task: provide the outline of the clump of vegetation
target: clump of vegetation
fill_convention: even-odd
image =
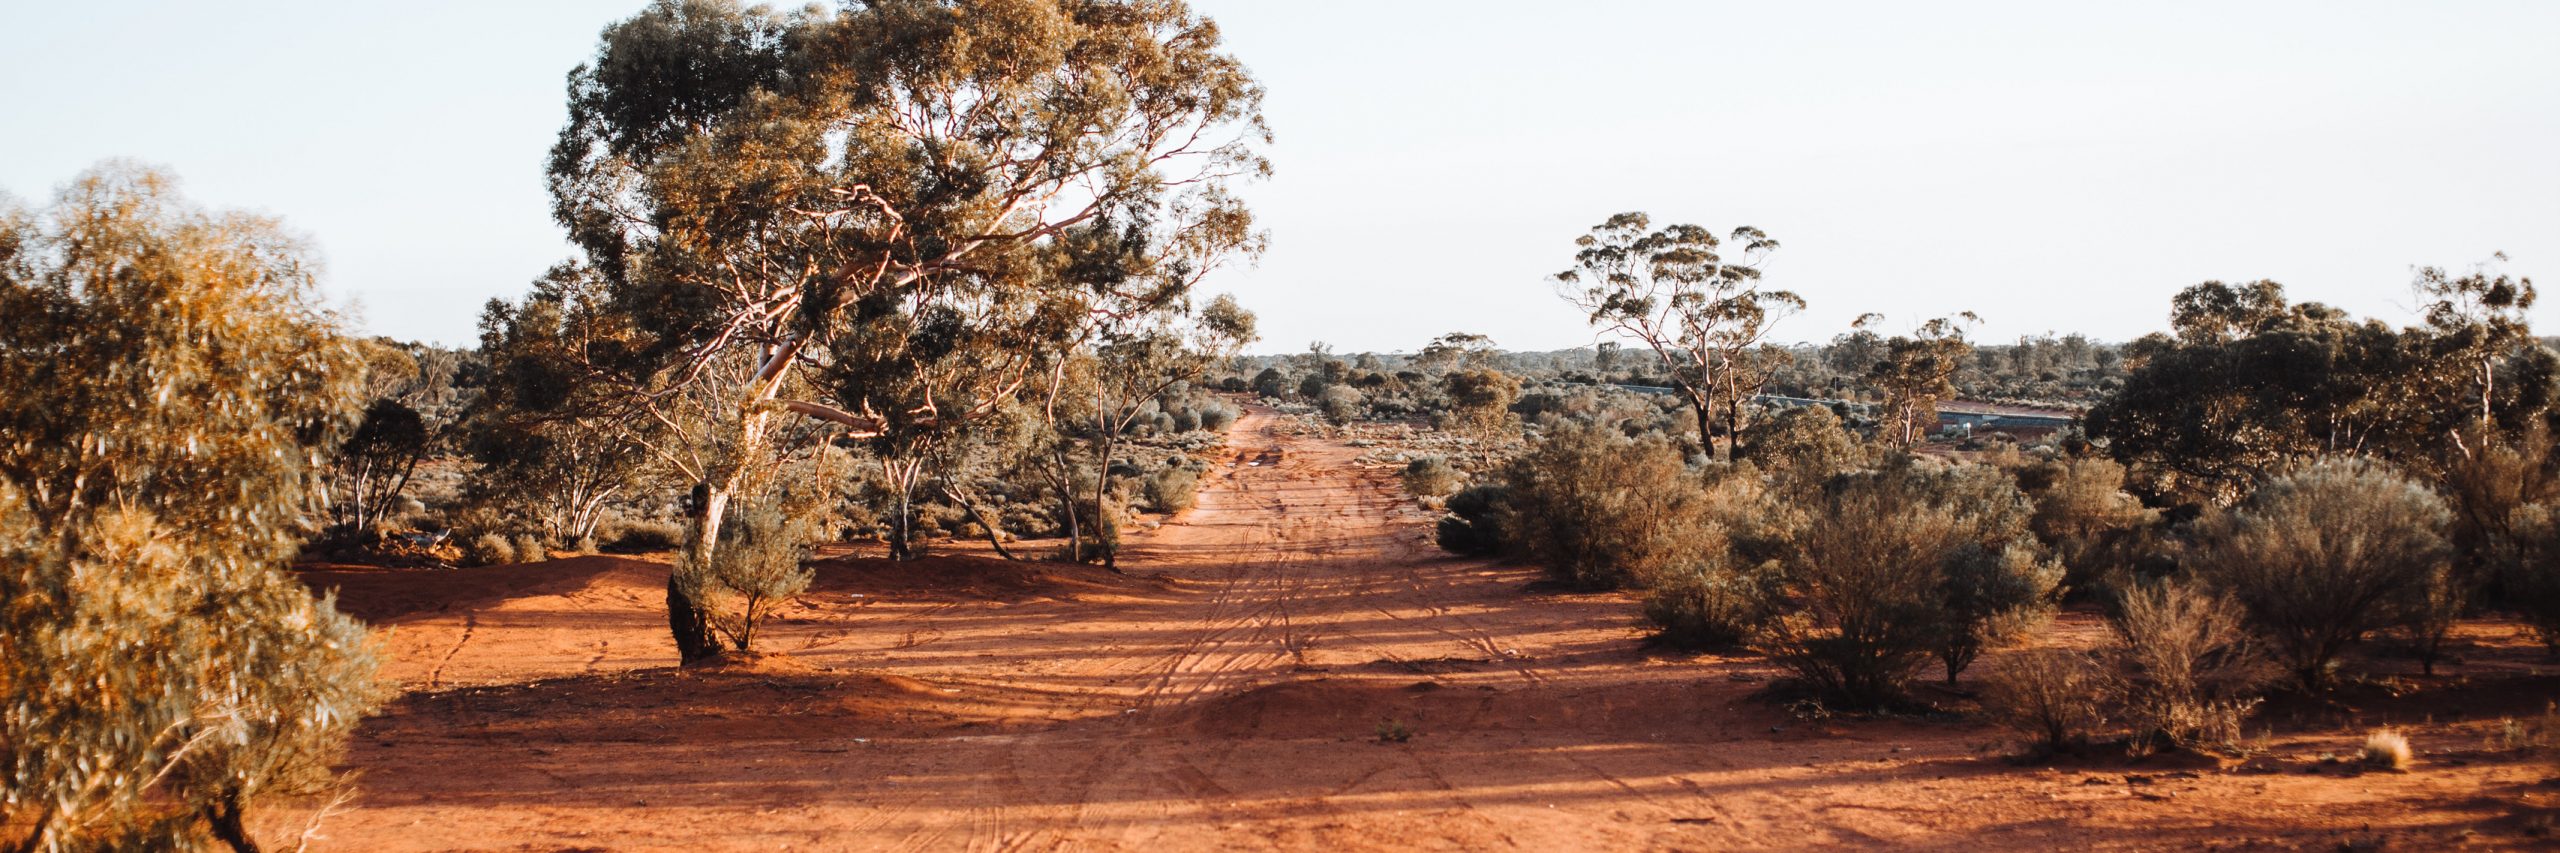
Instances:
[[[1444,550],[1465,556],[1485,556],[1501,552],[1509,539],[1504,527],[1504,504],[1507,489],[1498,484],[1481,484],[1463,489],[1450,495],[1445,502],[1447,512],[1435,526],[1436,543]]]
[[[2074,591],[2087,591],[2129,571],[2142,541],[2142,533],[2158,521],[2158,513],[2143,506],[2138,499],[2125,491],[2125,467],[2102,457],[2081,457],[2034,465],[2019,474],[2036,507],[2029,526],[2065,566],[2065,586]]]
[[[518,561],[516,546],[508,537],[497,533],[484,533],[473,537],[468,543],[464,551],[464,560],[471,565],[482,566],[510,564]]]
[[[2412,750],[2406,737],[2398,731],[2386,728],[2372,732],[2361,746],[2359,753],[2359,763],[2371,768],[2404,773],[2414,762]]]
[[[1571,426],[1554,431],[1504,467],[1504,531],[1517,551],[1561,581],[1583,589],[1610,589],[1696,563],[1719,546],[1722,536],[1711,528],[1707,495],[1698,476],[1685,466],[1678,451],[1660,438],[1632,439],[1596,428]]]
[[[1673,565],[1648,575],[1641,609],[1646,620],[1658,629],[1657,639],[1679,648],[1699,649],[1731,647],[1747,640],[1769,620],[1778,603],[1779,567],[1773,563],[1744,570],[1734,568],[1729,548],[1716,547],[1720,542],[1708,542],[1709,550],[1697,561]],[[1721,541],[1720,530],[1713,537]]]
[[[2358,458],[2332,458],[2268,482],[2232,511],[2196,524],[2194,565],[2197,575],[2247,607],[2253,626],[2265,634],[2296,680],[2307,689],[2326,686],[2334,660],[2347,645],[2375,631],[2409,622],[2426,604],[2430,585],[2453,555],[2443,533],[2451,515],[2440,497],[2374,461]]]
[[[363,626],[312,594],[284,570],[317,521],[305,515],[327,478],[320,463],[351,431],[363,406],[361,357],[320,302],[307,253],[270,219],[202,211],[183,201],[165,174],[115,163],[78,176],[41,215],[0,201],[0,387],[0,645],[0,823],[14,850],[256,848],[251,812],[280,799],[325,794],[343,783],[333,769],[355,724],[379,704],[373,652]]]
[[[1402,481],[1407,491],[1418,497],[1435,499],[1445,497],[1457,491],[1463,484],[1463,474],[1445,458],[1437,456],[1425,456],[1411,460],[1402,471]]]
[[[1174,465],[1158,469],[1144,481],[1143,490],[1147,504],[1157,512],[1174,513],[1189,509],[1196,503],[1199,477],[1199,471],[1188,466]]]
[[[515,562],[539,562],[550,559],[549,550],[539,535],[528,533],[520,533],[513,538],[511,548]]]
[[[2134,730],[2134,748],[2145,750],[2160,746],[2237,748],[2243,720],[2258,704],[2257,693],[2274,674],[2245,623],[2245,611],[2235,603],[2192,585],[2156,581],[2125,590],[2111,624],[2118,641],[2113,653],[2124,684],[2124,714]]]
[[[1333,385],[1325,388],[1316,398],[1317,410],[1327,423],[1337,426],[1347,425],[1359,419],[1364,411],[1364,397],[1357,389],[1342,385]]]
[[[1983,680],[1982,703],[1993,719],[2031,739],[2033,753],[2047,755],[2081,748],[2095,730],[2106,722],[2107,707],[2121,689],[2109,669],[2086,653],[2062,649],[2029,649],[2006,655],[1989,663]]]
[[[607,550],[620,553],[646,553],[671,551],[681,546],[683,534],[681,526],[672,522],[643,520],[622,520],[611,525],[601,532]]]
[[[721,532],[724,543],[706,564],[690,551],[678,565],[676,575],[696,601],[711,602],[709,629],[724,638],[735,652],[750,652],[757,630],[776,606],[803,591],[815,574],[805,564],[820,531],[815,523],[819,505],[806,494],[775,493],[763,495],[730,512]]]
[[[2007,476],[1983,466],[1941,467],[1907,458],[1877,471],[1845,475],[1825,489],[1788,565],[1785,587],[1789,608],[1762,631],[1757,645],[1836,705],[1873,708],[1902,698],[1906,684],[1923,661],[1939,658],[1950,682],[1987,646],[2048,607],[2060,573],[2025,531],[2030,507]]]

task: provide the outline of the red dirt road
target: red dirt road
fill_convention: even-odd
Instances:
[[[1753,696],[1776,673],[1753,659],[1649,654],[1627,597],[1538,593],[1531,570],[1445,557],[1429,545],[1429,516],[1402,495],[1390,471],[1354,467],[1357,452],[1260,410],[1241,420],[1197,507],[1160,530],[1132,537],[1126,578],[1090,569],[951,557],[906,564],[834,560],[761,642],[789,659],[712,672],[676,670],[663,616],[663,565],[602,556],[480,571],[313,573],[386,633],[387,672],[407,694],[360,733],[350,759],[363,795],[320,827],[325,850],[1537,849],[1799,849],[1841,846],[1995,849],[2329,846],[2380,836],[2409,848],[2529,845],[2530,812],[2555,800],[2548,765],[2527,758],[2428,759],[2408,774],[2322,773],[2315,752],[2352,750],[2362,730],[2279,735],[2249,768],[2149,767],[2102,759],[2059,769],[2015,766],[1995,756],[2000,733],[1967,720],[1802,721]],[[2420,750],[2478,749],[2478,727],[2415,729]],[[2064,624],[2065,637],[2096,634],[2084,617]]]

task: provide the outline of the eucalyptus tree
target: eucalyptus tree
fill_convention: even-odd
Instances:
[[[1095,463],[1090,509],[1096,519],[1108,511],[1114,476],[1112,463],[1118,444],[1152,403],[1177,386],[1191,381],[1258,338],[1255,315],[1239,306],[1231,296],[1219,295],[1198,310],[1169,315],[1155,313],[1150,321],[1109,327],[1094,350],[1092,444]],[[1116,547],[1101,552],[1106,566],[1117,569]]]
[[[2433,354],[2460,366],[2450,390],[2460,395],[2475,416],[2475,440],[2487,440],[2496,431],[2500,374],[2510,361],[2529,353],[2541,355],[2526,315],[2538,296],[2531,279],[2491,274],[2484,268],[2456,278],[2437,266],[2419,269],[2414,286],[2421,297],[2431,300],[2424,307],[2425,334]],[[2550,393],[2547,368],[2542,383],[2523,390],[2547,398]],[[2473,449],[2469,441],[2460,445],[2466,454]]]
[[[1880,438],[1895,445],[1908,445],[1922,439],[1938,422],[1937,405],[1955,394],[1954,377],[1970,358],[1974,349],[1965,336],[1965,325],[1980,320],[1969,311],[1952,318],[1936,318],[1922,324],[1913,333],[1883,340],[1881,357],[1868,369],[1867,378],[1882,391]],[[1859,319],[1862,328],[1880,318],[1872,313]]]
[[[669,447],[662,422],[628,406],[618,391],[633,384],[609,373],[640,340],[628,317],[613,309],[603,276],[583,264],[563,263],[546,272],[520,301],[490,300],[481,317],[481,352],[490,365],[490,382],[465,416],[465,449],[481,467],[474,484],[484,499],[520,509],[540,522],[546,535],[564,546],[591,540],[609,505],[641,488],[649,473],[650,449]],[[694,461],[680,456],[667,461],[680,469]]]
[[[861,437],[953,423],[991,413],[1033,379],[1058,348],[1086,336],[1109,305],[1170,306],[1169,289],[1257,243],[1249,213],[1228,187],[1266,173],[1260,85],[1221,48],[1217,27],[1179,2],[1068,2],[1064,0],[893,0],[783,14],[715,0],[663,0],[605,31],[595,60],[569,77],[570,119],[554,148],[549,175],[557,217],[607,279],[617,305],[648,339],[628,354],[626,404],[673,423],[676,400],[715,417],[690,442],[707,462],[691,473],[699,500],[684,560],[699,565],[717,551],[721,518],[787,417],[811,417]],[[901,366],[949,361],[963,342],[994,334],[1015,348],[979,370],[1001,376],[976,399],[951,399],[931,390],[938,372]],[[670,578],[670,622],[686,660],[711,654],[697,607]]]
[[[1681,224],[1654,230],[1646,213],[1633,212],[1614,215],[1578,239],[1574,267],[1554,276],[1561,296],[1587,313],[1590,324],[1607,332],[1634,338],[1652,350],[1665,374],[1696,415],[1701,443],[1712,450],[1716,407],[1725,400],[1727,426],[1738,442],[1742,421],[1741,401],[1757,393],[1768,372],[1752,368],[1753,354],[1777,321],[1806,307],[1803,298],[1791,292],[1762,287],[1760,264],[1780,244],[1756,227],[1739,227],[1725,240],[1701,226]],[[1737,446],[1728,442],[1726,456],[1732,458]]]
[[[337,317],[321,308],[307,251],[270,219],[193,208],[162,173],[112,164],[76,177],[41,216],[0,200],[0,403],[0,828],[0,846],[11,850],[196,849],[210,841],[255,850],[247,812],[274,797],[323,793],[341,783],[332,766],[359,718],[375,707],[374,662],[364,628],[283,570],[313,526],[328,452],[346,436],[363,404],[363,362]]]
[[[2553,408],[2560,358],[2532,342],[2519,305],[2531,302],[2530,283],[2480,276],[2452,279],[2421,272],[2420,293],[2436,296],[2422,327],[2397,329],[2316,303],[2287,303],[2281,286],[2265,281],[2240,286],[2208,281],[2181,292],[2173,302],[2173,334],[2148,336],[2126,348],[2132,369],[2119,389],[2094,407],[2085,418],[2088,430],[2152,492],[2219,504],[2235,500],[2257,482],[2299,461],[2330,454],[2366,454],[2418,468],[2446,468],[2488,446],[2520,437],[2543,423]]]

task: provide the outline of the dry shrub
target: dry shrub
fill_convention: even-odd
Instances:
[[[2361,763],[2371,768],[2395,771],[2405,771],[2413,764],[2413,753],[2405,736],[2395,730],[2381,729],[2371,733],[2360,749],[2359,758]]]
[[[2005,474],[1980,466],[1940,466],[1906,458],[1881,470],[1843,476],[1827,486],[1798,539],[1784,587],[1790,611],[1769,623],[1755,644],[1829,699],[1849,707],[1876,707],[1898,699],[1919,666],[1933,656],[1945,663],[1950,681],[1981,651],[2026,614],[2047,607],[2059,573],[2025,532],[2028,504]]]
[[[610,525],[602,534],[607,549],[619,553],[641,553],[671,551],[681,546],[684,534],[682,526],[674,522],[643,520],[625,520]]]
[[[1699,561],[1678,565],[1648,576],[1641,612],[1659,631],[1660,640],[1678,648],[1701,649],[1730,647],[1747,640],[1771,618],[1777,598],[1779,567],[1774,564],[1738,570],[1728,548],[1716,547]]]
[[[2144,751],[2163,742],[2174,746],[2235,748],[2241,739],[2241,723],[2257,703],[2256,694],[2274,675],[2244,624],[2244,610],[2232,601],[2191,586],[2164,582],[2135,586],[2124,593],[2112,624],[2119,640],[2114,652],[2124,691],[2124,715],[2133,728],[2135,749]]]
[[[540,536],[530,533],[520,533],[511,541],[515,561],[528,563],[544,561],[550,559],[547,547]]]
[[[1189,509],[1196,503],[1199,472],[1189,467],[1173,466],[1157,470],[1143,481],[1142,489],[1146,503],[1158,513],[1175,513]]]
[[[1402,479],[1405,488],[1413,495],[1424,498],[1442,498],[1454,493],[1463,485],[1463,477],[1456,467],[1443,457],[1435,456],[1425,456],[1411,460],[1403,470]]]
[[[516,547],[507,537],[496,533],[484,533],[470,539],[464,551],[465,563],[476,566],[502,565],[517,562]]]
[[[1984,708],[2001,724],[2033,739],[2032,750],[2046,755],[2078,748],[2106,719],[2107,708],[2121,688],[2107,667],[2087,653],[2060,649],[2029,649],[2001,657],[1987,664],[1982,693]]]
[[[804,590],[814,575],[805,565],[812,543],[820,536],[821,507],[813,494],[773,493],[753,496],[730,511],[722,523],[721,543],[706,567],[692,552],[681,557],[674,577],[693,601],[710,603],[712,627],[738,652],[751,652],[757,629],[778,605]]]
[[[1699,476],[1686,467],[1678,450],[1657,435],[1634,439],[1597,427],[1565,426],[1546,436],[1505,467],[1502,527],[1511,547],[1561,580],[1583,589],[1610,589],[1698,561],[1721,543],[1709,517],[1709,500]]]
[[[2200,520],[2196,526],[2195,568],[2199,576],[2241,602],[2299,683],[2308,689],[2326,686],[2333,661],[2347,645],[2375,631],[2408,623],[2453,554],[2442,533],[2451,517],[2443,501],[2431,491],[2377,463],[2359,458],[2327,459],[2263,485],[2233,512]]]
[[[2074,589],[2088,588],[2128,568],[2142,530],[2157,521],[2157,512],[2148,509],[2125,490],[2125,467],[2104,457],[2088,457],[2042,464],[2020,473],[2036,506],[2029,526],[2066,567],[2066,582]]]

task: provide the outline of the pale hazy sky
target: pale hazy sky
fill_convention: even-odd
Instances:
[[[1968,308],[1984,315],[1986,340],[2057,330],[2119,341],[2164,326],[2168,295],[2201,279],[2279,279],[2295,296],[2406,321],[2412,265],[2470,266],[2501,250],[2556,292],[2536,321],[2560,332],[2560,3],[1753,4],[1197,0],[1268,87],[1277,178],[1250,191],[1274,246],[1259,266],[1214,280],[1263,315],[1264,351],[1289,351],[1319,338],[1344,351],[1409,349],[1452,329],[1488,333],[1509,348],[1573,347],[1593,337],[1547,285],[1587,226],[1624,209],[1713,227],[1757,224],[1785,243],[1767,277],[1813,303],[1779,338],[1825,340],[1863,311],[1887,312],[1893,327]],[[487,297],[513,294],[566,252],[540,182],[544,153],[563,116],[563,73],[591,54],[599,28],[640,8],[641,1],[0,3],[0,186],[32,203],[97,159],[121,155],[173,167],[200,202],[276,213],[318,244],[332,294],[358,302],[372,331],[464,344]]]

